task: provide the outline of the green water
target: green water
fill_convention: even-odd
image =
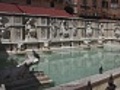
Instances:
[[[41,60],[39,64],[32,67],[33,68],[36,70],[43,71],[55,82],[55,85],[58,85],[66,83],[80,79],[84,78],[85,77],[99,73],[99,67],[102,66],[104,71],[110,70],[115,68],[120,67],[120,52],[118,51],[107,51],[103,49],[97,49],[85,50],[71,49],[73,50],[67,49],[69,50],[61,50],[55,51],[51,54],[45,54],[41,53],[40,56],[41,56]],[[14,56],[14,58],[20,62],[22,62],[23,61],[25,57],[21,56]]]

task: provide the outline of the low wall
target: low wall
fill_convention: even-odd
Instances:
[[[47,89],[45,90],[86,90],[86,88],[88,81],[92,81],[91,82],[93,89],[94,90],[105,90],[105,88],[106,88],[108,84],[108,80],[111,74],[112,75],[113,75],[115,86],[116,84],[117,88],[120,88],[120,68],[118,68],[116,69],[104,72],[103,74],[97,74],[83,79],[71,82],[66,84],[62,84],[62,85]]]

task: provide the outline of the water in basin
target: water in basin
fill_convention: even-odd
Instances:
[[[55,85],[63,84],[69,82],[83,78],[91,75],[98,74],[99,72],[99,67],[103,67],[104,72],[108,70],[116,68],[120,66],[120,52],[118,51],[114,52],[110,51],[105,51],[104,49],[100,49],[82,50],[76,50],[73,49],[69,50],[61,50],[55,51],[51,54],[44,54],[42,53],[40,54],[41,58],[41,62],[38,64],[33,66],[32,68],[36,69],[34,70],[44,71],[55,83]],[[25,60],[22,57],[18,59]]]

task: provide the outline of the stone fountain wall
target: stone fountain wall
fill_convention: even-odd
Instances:
[[[97,43],[98,40],[102,38],[103,39],[106,41],[117,40],[119,41],[120,33],[119,28],[120,30],[120,21],[116,20],[97,20],[77,18],[72,18],[54,17],[44,16],[40,16],[14,15],[0,15],[0,22],[1,34],[2,39],[1,39],[3,44],[8,45],[6,46],[12,49],[10,50],[18,50],[16,49],[20,46],[22,46],[23,49],[27,49],[30,45],[31,47],[28,49],[35,47],[39,49],[43,48],[44,46],[44,42],[49,42],[50,47],[59,47],[63,46],[68,47],[75,46],[73,47],[78,47],[82,44],[84,40],[88,39],[92,41],[94,41],[94,43]]]

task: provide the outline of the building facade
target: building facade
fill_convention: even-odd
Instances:
[[[24,5],[28,5],[27,4],[34,6],[38,6],[50,8],[50,7],[54,8],[52,7],[59,9],[64,9],[67,5],[71,6],[74,10],[74,14],[75,14],[81,17],[96,18],[102,18],[115,19],[119,19],[120,17],[119,18],[120,14],[120,0],[23,0],[25,1],[21,0],[1,0],[1,2],[12,3]]]
[[[120,0],[75,0],[76,5],[77,9],[76,10],[78,11],[76,11],[79,16],[83,17],[96,18],[94,17],[98,18],[102,18],[115,19],[119,19],[120,17],[119,18],[120,14]]]
[[[63,9],[64,8],[64,4],[63,6],[64,2],[63,1],[65,0],[0,0],[1,2],[5,3],[9,3],[22,5],[26,5],[37,6],[49,8],[52,7],[59,9]]]

